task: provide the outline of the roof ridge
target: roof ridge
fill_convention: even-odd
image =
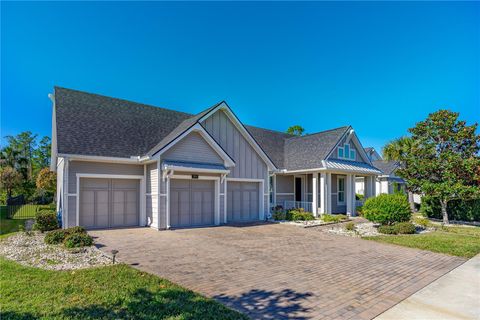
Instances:
[[[332,131],[344,128],[346,128],[345,131],[352,126],[349,125],[345,125],[347,126],[342,126],[331,129],[326,130],[313,133],[304,135],[302,136],[294,136],[287,139],[298,138],[302,138],[312,136],[314,135],[326,133]]]
[[[170,112],[174,112],[185,115],[191,117],[195,116],[196,114],[189,113],[172,109],[153,105],[121,98],[114,97],[96,93],[74,89],[63,87],[58,86],[54,86],[54,91],[57,89],[66,90],[72,92],[89,95],[112,100],[125,102],[138,105],[144,107],[145,107],[170,111]]]

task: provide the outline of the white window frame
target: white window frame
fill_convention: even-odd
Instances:
[[[337,176],[337,205],[344,205],[346,204],[345,199],[346,180],[346,177],[344,176]],[[340,190],[340,180],[343,180],[343,190]],[[340,196],[339,198],[340,193],[343,193],[343,201],[340,201]]]
[[[356,150],[351,148],[350,144],[346,143],[345,143],[343,147],[340,147],[340,145],[337,149],[337,156],[339,159],[352,160],[356,160]],[[348,145],[349,153],[348,157],[345,153],[345,145]],[[340,156],[340,150],[342,150],[343,156]],[[353,151],[353,157],[350,157],[350,154],[351,156]]]

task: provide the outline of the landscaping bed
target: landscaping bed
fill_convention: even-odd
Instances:
[[[67,249],[60,245],[49,245],[44,242],[45,233],[37,232],[19,232],[8,237],[0,241],[0,255],[12,260],[16,261],[23,265],[37,267],[52,270],[69,270],[87,268],[105,265],[112,263],[111,259],[103,254],[100,250],[93,246],[88,246],[80,248]]]

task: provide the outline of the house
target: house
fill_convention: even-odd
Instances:
[[[318,215],[324,213],[346,213],[354,216],[356,206],[354,184],[356,176],[365,177],[367,197],[375,195],[375,179],[381,172],[373,166],[352,127],[348,126],[299,137],[275,131],[244,125],[225,102],[221,102],[195,115],[74,90],[56,87],[50,97],[53,103],[52,124],[52,170],[57,171],[57,206],[64,228],[79,225],[89,228],[105,228],[135,226],[149,226],[156,229],[203,226],[261,220],[267,219],[272,207],[281,205],[285,208],[302,207]]]
[[[376,196],[383,193],[390,194],[401,191],[405,193],[405,181],[401,178],[396,175],[395,172],[399,167],[400,163],[396,161],[391,161],[383,160],[379,153],[372,147],[366,147],[365,150],[374,167],[375,167],[383,173],[377,177],[376,182]],[[356,194],[364,194],[364,188],[365,184],[362,178],[357,178],[355,184]]]

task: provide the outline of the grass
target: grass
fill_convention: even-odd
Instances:
[[[0,258],[0,286],[2,290],[2,319],[141,319],[247,319],[243,315],[227,308],[219,303],[176,285],[168,281],[149,274],[138,271],[126,265],[120,265],[73,271],[52,271],[22,266],[14,262]]]
[[[411,235],[397,235],[387,236],[365,237],[363,238],[370,240],[426,250],[457,256],[468,258],[470,258],[480,253],[480,227],[444,227],[428,233]]]
[[[11,233],[16,232],[19,230],[19,226],[24,225],[25,221],[29,219],[7,219],[7,213],[6,206],[0,206],[0,235],[5,235]]]

